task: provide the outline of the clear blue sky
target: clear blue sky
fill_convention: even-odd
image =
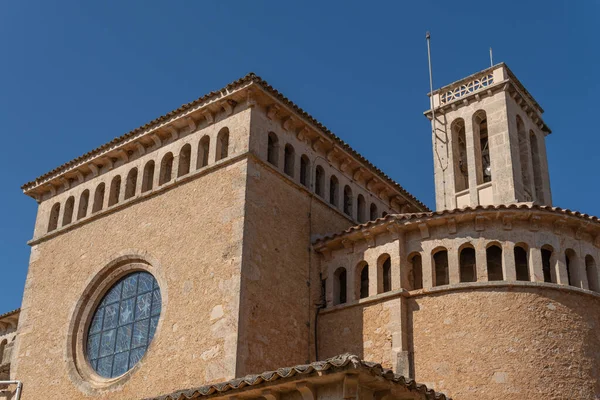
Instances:
[[[36,211],[35,201],[23,195],[19,186],[55,167],[253,70],[298,104],[432,208],[434,204],[429,122],[421,114],[428,106],[428,81],[425,32],[431,29],[435,86],[443,85],[489,66],[488,47],[493,46],[495,61],[506,62],[546,111],[545,119],[554,132],[547,140],[554,204],[600,216],[597,155],[600,144],[598,99],[600,50],[597,25],[600,9],[599,1],[414,1],[410,2],[342,1],[202,1],[52,2],[38,0],[2,2],[0,10],[0,78],[1,155],[0,238],[0,313],[20,306],[30,250],[25,242],[31,238]]]

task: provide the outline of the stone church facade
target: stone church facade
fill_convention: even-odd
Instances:
[[[303,110],[253,73],[128,133],[25,184],[22,190],[39,203],[22,309],[0,316],[0,340],[6,337],[0,373],[5,372],[1,398],[122,399],[186,399],[212,397],[234,398],[297,399],[489,399],[520,398],[593,399],[600,395],[600,279],[596,260],[600,260],[600,223],[598,218],[552,206],[545,140],[550,131],[542,119],[543,110],[505,64],[497,65],[430,93],[433,108],[424,113],[431,120],[437,211],[432,211]]]

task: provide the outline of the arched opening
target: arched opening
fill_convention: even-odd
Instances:
[[[267,161],[273,165],[278,167],[278,161],[279,143],[277,135],[273,132],[269,132],[268,137],[268,144]]]
[[[152,190],[153,186],[154,176],[155,164],[153,160],[151,160],[146,163],[143,173],[142,189],[142,193],[147,191]]]
[[[502,256],[502,248],[497,245],[490,245],[486,250],[486,259],[487,265],[488,281],[503,281]]]
[[[577,262],[576,255],[575,251],[572,249],[567,249],[565,252],[565,262],[568,282],[568,286],[569,285],[573,286],[573,284],[576,280],[575,281],[575,276],[572,276],[572,272],[575,271],[577,267],[576,262]]]
[[[391,291],[392,287],[391,286],[391,259],[388,254],[384,254],[379,257],[378,262],[379,270],[382,281],[380,287],[383,293]]]
[[[72,221],[74,209],[74,197],[70,196],[67,200],[65,204],[62,225],[63,226],[70,224]]]
[[[536,200],[540,203],[544,205],[543,185],[542,176],[542,169],[539,151],[537,138],[534,132],[530,130],[530,143],[531,157],[533,169],[533,180],[535,191]]]
[[[88,207],[89,203],[89,195],[90,193],[88,189],[85,189],[80,196],[77,217],[78,220],[85,217],[87,214]]]
[[[317,195],[323,198],[324,197],[325,177],[325,173],[323,168],[319,165],[316,167],[315,174],[315,191]]]
[[[191,145],[188,143],[182,147],[179,154],[178,177],[184,176],[190,172],[191,150]]]
[[[365,222],[366,221],[365,214],[366,205],[364,196],[360,193],[357,198],[357,220],[361,223]]]
[[[229,129],[226,127],[220,130],[217,136],[216,160],[217,161],[221,160],[228,157],[229,149]]]
[[[334,305],[346,303],[347,299],[347,273],[345,268],[339,267],[334,274]]]
[[[453,122],[451,126],[452,138],[452,146],[454,165],[454,169],[455,191],[458,192],[469,188],[468,162],[467,158],[465,130],[465,124],[463,119],[459,118]]]
[[[477,184],[481,184],[486,182],[490,182],[492,178],[488,132],[487,116],[485,111],[479,110],[473,115],[473,129],[476,158],[476,172]]]
[[[118,175],[112,179],[110,189],[109,195],[108,206],[116,205],[119,201],[120,192],[121,184],[121,177]]]
[[[353,208],[352,201],[352,191],[351,189],[347,184],[344,188],[343,209],[344,213],[347,215],[351,216],[352,214],[352,206]]]
[[[381,216],[383,217],[381,218],[384,218],[389,214],[385,211],[383,211]]]
[[[552,283],[551,261],[553,250],[551,246],[546,245],[541,248],[542,267],[543,277],[544,277],[544,282]]]
[[[303,186],[308,187],[309,185],[310,166],[309,159],[306,155],[302,155],[300,159],[300,182]]]
[[[210,140],[210,136],[206,135],[199,141],[197,153],[196,169],[198,169],[207,166],[209,162]]]
[[[435,281],[434,286],[440,286],[449,284],[449,273],[448,258],[448,254],[446,249],[442,249],[437,251],[433,254],[433,258],[435,274]]]
[[[136,168],[132,168],[128,173],[126,180],[125,194],[124,199],[126,200],[135,196],[137,184],[138,169]]]
[[[460,276],[460,282],[476,282],[477,280],[476,266],[475,249],[472,247],[465,247],[460,251],[459,264],[460,268],[459,272]]]
[[[528,254],[526,249],[518,245],[514,247],[514,255],[516,278],[519,281],[529,281],[530,279],[529,273],[528,258]]]
[[[599,291],[598,276],[598,272],[594,258],[590,254],[585,257],[586,272],[588,283],[588,289],[597,292]]]
[[[518,140],[521,172],[521,177],[522,181],[523,189],[527,197],[527,200],[531,199],[531,186],[529,172],[529,162],[530,152],[528,146],[528,142],[524,124],[520,116],[516,115],[516,120]]]
[[[338,206],[339,190],[339,184],[338,179],[334,176],[332,175],[330,179],[329,196],[329,203],[337,207]]]
[[[0,342],[0,365],[5,364],[4,354],[6,346],[8,342],[6,339],[5,339]],[[8,362],[8,360],[5,361]]]
[[[359,299],[365,298],[369,296],[369,267],[367,263],[363,261],[358,266],[360,287],[359,285]]]
[[[97,212],[101,210],[102,210],[103,206],[105,191],[105,185],[104,183],[100,183],[96,188],[94,196],[94,201],[93,205],[92,212]]]
[[[49,219],[48,227],[47,231],[49,232],[54,230],[57,229],[60,210],[60,203],[57,202],[52,206]]]
[[[410,271],[409,277],[411,289],[414,290],[421,289],[423,288],[422,265],[422,259],[420,253],[415,253],[409,257]]]
[[[286,144],[284,148],[284,173],[291,177],[295,176],[294,175],[295,157],[295,151],[292,145],[288,144]]]
[[[377,219],[378,217],[378,211],[377,206],[375,203],[371,203],[370,208],[370,220],[372,221]]]
[[[170,152],[163,156],[163,158],[161,162],[159,180],[159,185],[162,185],[170,181],[172,177],[173,158],[174,160],[173,154]]]

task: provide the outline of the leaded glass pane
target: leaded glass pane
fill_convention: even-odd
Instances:
[[[122,294],[123,298],[126,298],[134,296],[137,292],[137,288],[138,276],[137,274],[135,274],[128,276],[123,282],[123,292]]]
[[[99,332],[102,328],[103,320],[104,308],[98,308],[92,320],[90,327],[90,333],[95,333]]]
[[[133,335],[131,347],[134,348],[142,346],[146,346],[148,343],[149,331],[149,319],[144,319],[146,320],[139,321],[134,324]]]
[[[113,376],[117,376],[121,375],[126,372],[128,371],[129,352],[123,352],[125,353],[121,353],[115,354],[114,358],[112,374]]]
[[[132,298],[124,300],[120,303],[120,308],[119,325],[124,325],[133,322],[134,318],[134,310],[135,298]]]
[[[143,356],[156,331],[161,310],[162,300],[159,287],[153,276],[146,272],[135,272],[126,276],[119,281],[107,292],[94,314],[88,332],[86,353],[91,366],[101,376],[110,378],[122,375],[135,365]]]
[[[115,350],[117,352],[121,352],[130,349],[132,332],[132,325],[127,325],[118,328],[116,345]]]
[[[115,303],[105,307],[103,330],[111,329],[117,326],[118,319],[118,315],[119,303]]]
[[[144,274],[146,275],[141,275],[139,276],[138,289],[138,294],[147,292],[152,290],[154,282],[154,278],[149,274]]]

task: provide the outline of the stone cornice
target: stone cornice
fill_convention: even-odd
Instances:
[[[570,231],[576,239],[589,238],[596,246],[600,248],[600,221],[597,217],[557,207],[541,206],[521,203],[508,205],[492,206],[483,206],[426,213],[400,214],[391,215],[363,224],[352,227],[346,230],[314,241],[313,246],[318,253],[330,255],[332,251],[342,249],[354,249],[356,243],[368,237],[371,243],[380,235],[389,235],[390,231],[395,234],[418,229],[422,238],[427,239],[430,235],[430,228],[444,226],[448,229],[447,235],[454,234],[457,230],[457,225],[467,223],[474,223],[473,230],[482,232],[495,225],[505,230],[514,229],[515,222],[521,221],[526,223],[530,231],[535,232],[542,229],[541,224],[545,223],[554,227],[554,231],[562,232]]]
[[[229,116],[234,112],[234,108],[239,105],[238,111],[260,104],[266,107],[268,118],[281,120],[282,126],[285,130],[295,133],[300,140],[312,143],[314,148],[326,154],[335,149],[335,160],[339,165],[341,170],[366,182],[376,180],[383,183],[388,192],[395,194],[389,198],[390,206],[400,207],[409,203],[416,212],[429,210],[426,206],[315,119],[259,77],[252,73],[219,90],[206,95],[148,123],[57,168],[22,186],[24,193],[40,201],[45,193],[55,196],[60,189],[67,190],[74,185],[82,182],[86,176],[94,177],[128,161],[134,156],[153,151],[185,135],[212,124],[220,113]]]

